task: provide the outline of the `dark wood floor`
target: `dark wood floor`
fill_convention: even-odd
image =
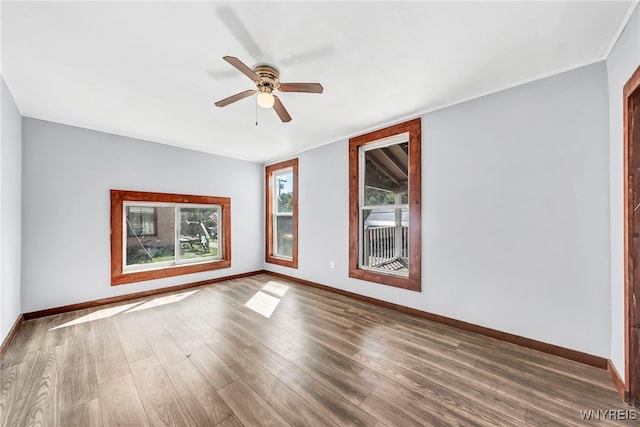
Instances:
[[[1,363],[0,416],[1,426],[143,426],[150,425],[201,426],[362,425],[366,426],[513,425],[637,425],[639,421],[583,422],[580,410],[631,409],[620,402],[606,371],[452,328],[265,275],[260,275],[189,290],[24,322]],[[250,300],[259,308],[280,301],[269,319],[244,305]]]

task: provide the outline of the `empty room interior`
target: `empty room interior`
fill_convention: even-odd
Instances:
[[[0,260],[0,426],[241,426],[640,425],[640,240],[640,11],[636,1],[472,2],[34,2],[1,1]]]

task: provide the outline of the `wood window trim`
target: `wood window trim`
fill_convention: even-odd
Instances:
[[[632,113],[634,98],[640,97],[640,67],[638,67],[625,85],[623,91],[623,98],[624,172],[624,260],[625,264],[624,275],[624,304],[625,372],[623,397],[626,402],[635,405],[640,405],[640,355],[637,351],[637,347],[640,346],[640,331],[632,326],[640,323],[640,303],[634,306],[630,303],[631,295],[640,295],[640,278],[634,276],[633,272],[634,266],[640,260],[633,260],[631,244],[638,237],[634,237],[634,228],[633,214],[635,206],[633,206],[633,168],[631,164],[634,146],[632,138],[640,139],[639,135],[632,135],[633,129],[633,120]],[[631,348],[636,346],[636,352]]]
[[[231,267],[231,198],[218,197],[132,191],[118,190],[110,190],[111,206],[111,286],[194,273]],[[152,202],[202,204],[214,204],[220,206],[223,227],[222,234],[222,258],[211,261],[182,265],[163,267],[151,270],[128,272],[123,272],[123,210],[124,202]]]
[[[411,120],[349,139],[349,277],[420,292],[421,288],[421,118]],[[409,132],[409,273],[407,278],[358,268],[359,250],[359,191],[360,175],[358,156],[360,147],[397,135]]]
[[[266,166],[265,170],[266,202],[266,208],[265,229],[266,233],[265,244],[265,262],[297,269],[298,267],[298,158],[293,159]],[[292,259],[285,259],[274,255],[273,244],[273,238],[274,234],[272,213],[273,209],[273,187],[271,183],[274,172],[291,167],[293,176],[293,222],[292,229],[293,233],[292,252]]]

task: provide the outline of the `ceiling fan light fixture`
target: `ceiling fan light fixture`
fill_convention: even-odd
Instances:
[[[275,102],[275,98],[274,97],[271,93],[267,92],[260,92],[257,96],[257,105],[263,108],[272,108]]]

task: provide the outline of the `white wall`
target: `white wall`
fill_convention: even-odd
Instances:
[[[609,149],[610,167],[610,204],[611,264],[611,299],[612,307],[611,360],[623,379],[625,375],[624,335],[624,270],[623,175],[623,87],[640,63],[640,9],[636,9],[623,32],[606,61],[608,78],[609,106],[609,136],[610,144]]]
[[[21,151],[22,138],[21,133],[22,119],[4,79],[0,77],[1,83],[0,103],[1,130],[0,149],[0,343],[5,339],[21,312],[20,296],[21,230],[21,172],[22,168]]]
[[[262,241],[264,233],[262,210],[262,166],[257,164],[39,120],[23,118],[23,154],[22,311],[28,312],[91,300],[263,269],[264,252]],[[231,197],[232,213],[232,268],[111,287],[110,282],[110,189],[134,190]]]
[[[348,142],[344,140],[299,154],[299,270],[267,264],[265,268],[341,289],[608,358],[609,354],[611,314],[610,310],[609,219],[607,87],[605,66],[602,62],[423,115],[423,177],[422,294],[348,278]],[[329,260],[335,260],[335,270],[329,270]]]

